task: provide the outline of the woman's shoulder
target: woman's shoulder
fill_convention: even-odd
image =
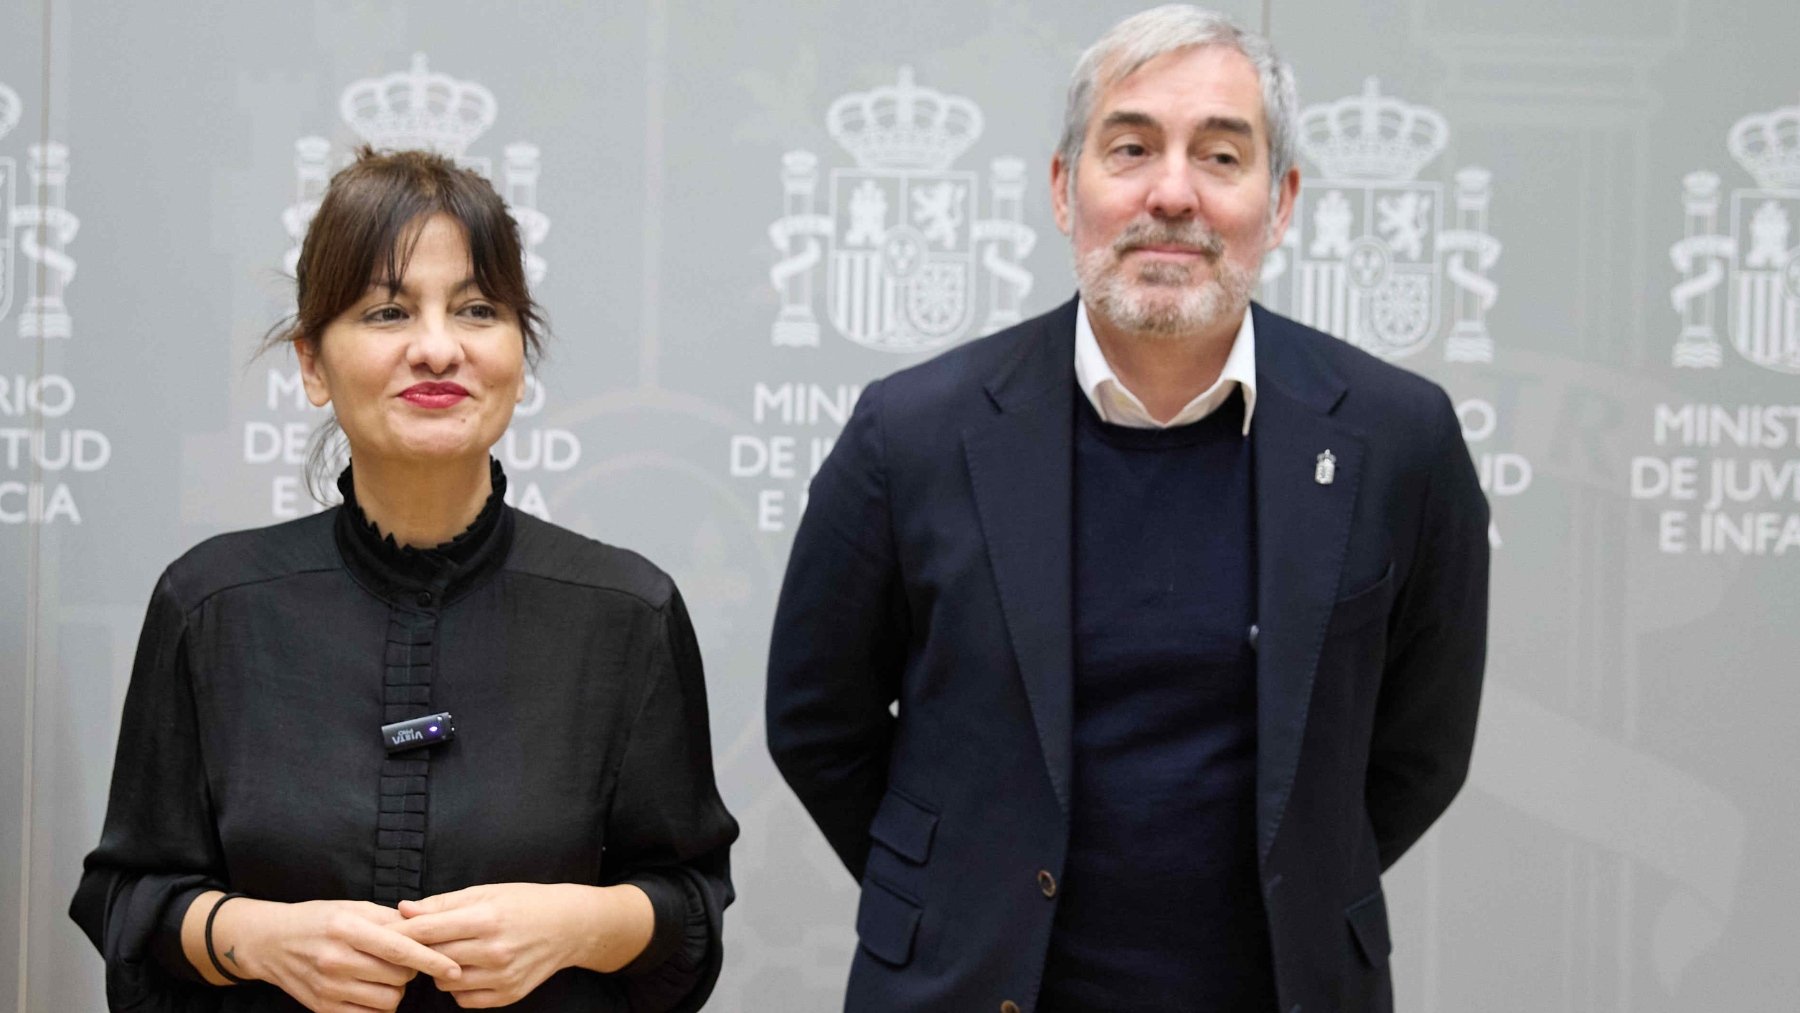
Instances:
[[[189,549],[166,568],[158,589],[173,594],[189,608],[223,590],[280,579],[300,573],[341,568],[342,564],[333,542],[332,527],[337,508],[275,525],[223,533],[209,538]]]
[[[639,599],[652,608],[661,610],[675,594],[675,584],[668,574],[637,552],[603,542],[515,510],[515,535],[506,570],[564,584],[622,593]]]

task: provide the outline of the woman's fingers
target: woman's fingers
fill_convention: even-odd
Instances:
[[[490,967],[495,963],[492,948],[486,941],[474,940],[457,940],[447,943],[433,945],[433,949],[455,962],[462,970],[461,981],[467,983],[476,972]]]
[[[404,921],[404,915],[394,908],[372,902],[360,901],[345,901],[344,903],[351,911],[376,925],[387,926]]]
[[[423,973],[434,978],[452,980],[460,976],[461,969],[453,960],[393,929],[381,927],[368,922],[351,921],[344,924],[345,941],[356,949],[386,962]]]
[[[479,898],[482,888],[478,886],[429,896],[418,900],[404,899],[399,902],[398,913],[407,918],[450,910],[464,905]]]
[[[400,923],[391,926],[391,930],[423,945],[433,947],[453,941],[476,938],[492,932],[492,918],[479,908],[455,908],[410,917]]]
[[[402,966],[357,950],[352,950],[354,958],[341,969],[345,976],[357,980],[387,986],[405,986],[418,972],[413,968]]]
[[[323,990],[333,1000],[353,1010],[366,1010],[393,1013],[404,997],[404,988],[356,980],[338,980]]]
[[[468,968],[460,980],[454,981],[439,981],[435,983],[438,990],[449,993],[460,993],[474,991],[495,991],[505,984],[500,974],[492,970],[480,968]]]

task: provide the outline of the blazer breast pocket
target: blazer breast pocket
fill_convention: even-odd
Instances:
[[[1334,604],[1329,624],[1329,633],[1335,635],[1355,631],[1378,618],[1384,618],[1389,612],[1394,596],[1395,565],[1390,561],[1381,577],[1337,600]]]

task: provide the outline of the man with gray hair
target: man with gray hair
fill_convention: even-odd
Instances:
[[[1079,295],[1051,312],[871,384],[813,485],[775,617],[767,701],[769,745],[779,767],[862,888],[847,1010],[1164,1011],[1391,1011],[1388,926],[1380,876],[1446,808],[1467,772],[1484,661],[1488,512],[1449,400],[1438,386],[1250,302],[1264,256],[1281,243],[1298,197],[1293,77],[1266,40],[1209,11],[1171,4],[1122,20],[1081,57],[1069,91],[1066,127],[1051,166],[1055,219],[1073,246]]]

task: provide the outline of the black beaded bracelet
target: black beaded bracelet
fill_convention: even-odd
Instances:
[[[228,981],[237,984],[247,983],[248,980],[233,973],[224,966],[214,949],[213,936],[213,924],[219,909],[226,901],[246,895],[235,893],[225,893],[213,906],[206,919],[204,930],[204,941],[207,954],[219,975]]]

